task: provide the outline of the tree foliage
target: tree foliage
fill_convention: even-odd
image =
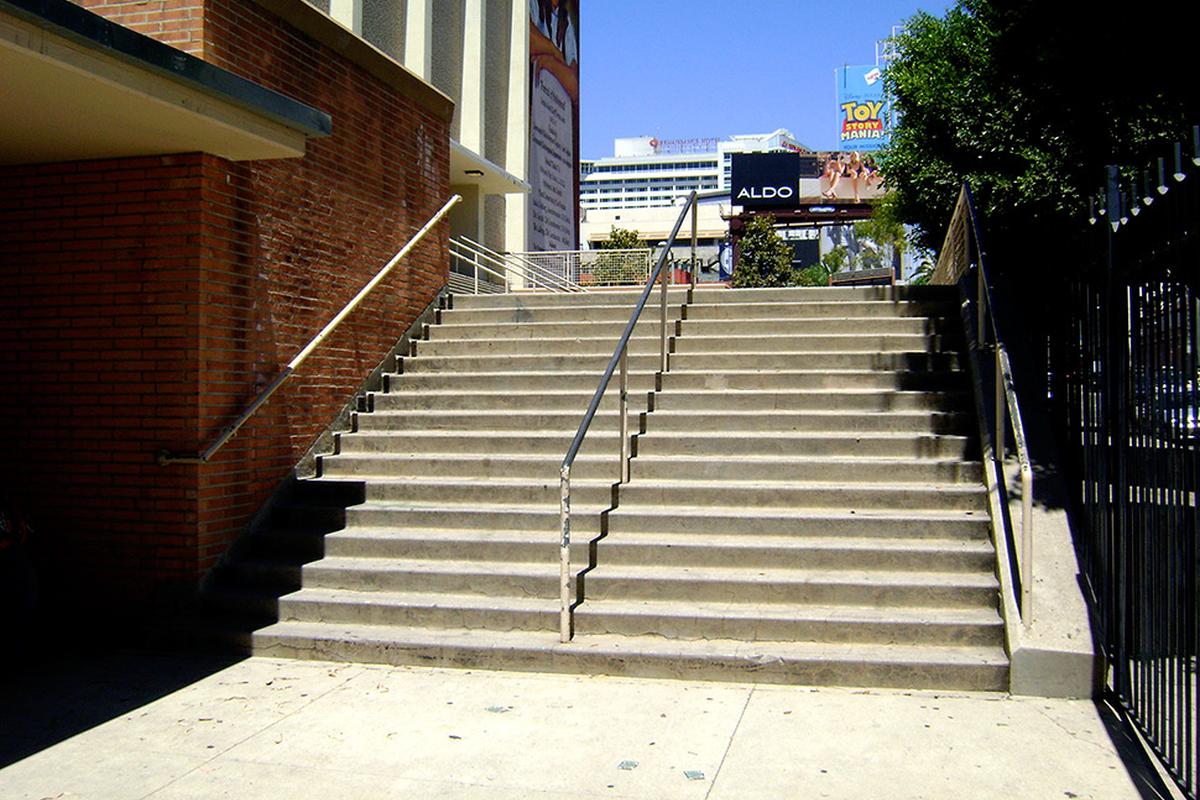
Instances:
[[[990,234],[992,258],[1033,238],[1046,240],[1078,228],[1087,208],[1087,197],[1101,184],[1104,163],[1140,163],[1172,141],[1183,139],[1200,116],[1188,48],[1166,43],[1149,45],[1143,39],[1148,27],[1169,19],[1172,30],[1197,31],[1197,5],[1180,6],[1157,0],[1105,11],[1072,3],[1036,3],[1031,0],[961,0],[940,19],[921,12],[907,21],[905,30],[895,41],[897,56],[885,74],[899,120],[880,162],[900,218],[916,226],[919,244],[938,248],[962,181],[970,180]]]
[[[626,249],[645,248],[649,246],[645,242],[641,240],[639,232],[614,226],[612,226],[609,238],[607,241],[599,243],[599,249]]]
[[[792,265],[792,249],[775,231],[772,217],[768,215],[759,215],[751,218],[740,241],[740,255],[732,277],[732,287],[737,288],[793,286],[799,284],[799,279]]]
[[[634,268],[633,263],[627,254],[612,253],[598,255],[590,266],[590,271],[582,282],[592,285],[610,285],[633,284],[646,279],[645,273]],[[597,244],[599,250],[619,250],[649,248],[648,244],[641,239],[638,231],[612,226],[608,240]]]

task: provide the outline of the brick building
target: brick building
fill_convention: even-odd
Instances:
[[[480,226],[484,208],[504,209],[503,191],[523,191],[522,181],[485,157],[486,135],[462,143],[462,114],[451,97],[422,76],[303,0],[84,0],[0,0],[0,374],[0,417],[10,435],[0,472],[8,503],[32,517],[43,597],[95,611],[143,612],[189,594],[446,283],[449,229]],[[411,254],[236,437],[208,464],[158,464],[159,451],[199,452],[441,205],[456,190],[470,201]],[[503,217],[491,237],[503,244]]]

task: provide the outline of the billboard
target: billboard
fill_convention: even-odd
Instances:
[[[530,0],[530,91],[529,196],[527,228],[528,250],[574,250],[578,245],[579,173],[579,0]]]
[[[884,94],[884,82],[881,68],[873,65],[863,66],[846,66],[836,69],[839,141],[842,149],[849,151],[871,151],[880,149],[888,142],[887,117],[887,106]]]
[[[731,203],[749,208],[764,208],[795,207],[799,197],[801,160],[799,154],[791,152],[774,152],[770,153],[731,153]]]

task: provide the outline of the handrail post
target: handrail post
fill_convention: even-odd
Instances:
[[[668,286],[667,275],[668,271],[665,264],[661,272],[660,332],[660,364],[659,368],[661,372],[666,373],[668,365],[667,344],[667,335],[666,331],[668,296]]]
[[[473,258],[474,274],[474,294],[479,295],[479,257],[476,253]]]
[[[620,418],[621,455],[620,482],[627,483],[630,479],[630,463],[631,459],[628,410],[628,344],[621,352],[620,363],[619,396]]]
[[[1001,359],[1002,349],[998,341],[995,347],[994,363],[995,367],[995,389],[994,393],[995,407],[993,448],[997,460],[1002,466],[1005,456],[1005,430],[1004,426],[1005,416],[1005,390]]]
[[[571,640],[570,593],[570,465],[563,465],[561,469],[560,481],[560,641],[565,644]]]
[[[1033,588],[1033,533],[1032,510],[1032,472],[1029,465],[1023,464],[1021,468],[1022,488],[1022,581],[1022,594],[1021,615],[1024,626],[1027,631],[1031,628],[1033,620],[1032,592]]]
[[[986,307],[985,296],[986,292],[984,270],[981,262],[977,267],[977,292],[976,307],[977,311],[976,315],[977,319],[977,343],[980,348],[986,345],[986,337],[985,318],[988,310]],[[967,246],[968,250],[970,246],[968,242]]]
[[[694,289],[698,281],[697,242],[698,216],[698,200],[693,199],[691,203],[691,285]]]

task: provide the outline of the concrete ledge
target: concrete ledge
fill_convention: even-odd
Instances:
[[[1020,482],[1016,463],[1006,464],[1003,473],[995,468],[991,426],[986,414],[984,378],[994,370],[989,354],[979,351],[968,286],[960,282],[960,308],[967,342],[968,357],[979,427],[981,451],[1001,592],[1001,614],[1004,619],[1010,662],[1010,690],[1011,694],[1060,698],[1098,698],[1103,687],[1104,661],[1096,640],[1068,520],[1065,487],[1053,465],[1034,462],[1034,469],[1032,623],[1026,628],[1017,604],[1014,577],[1017,572],[1021,509]],[[1004,521],[1012,520],[1014,539],[1011,551]]]

